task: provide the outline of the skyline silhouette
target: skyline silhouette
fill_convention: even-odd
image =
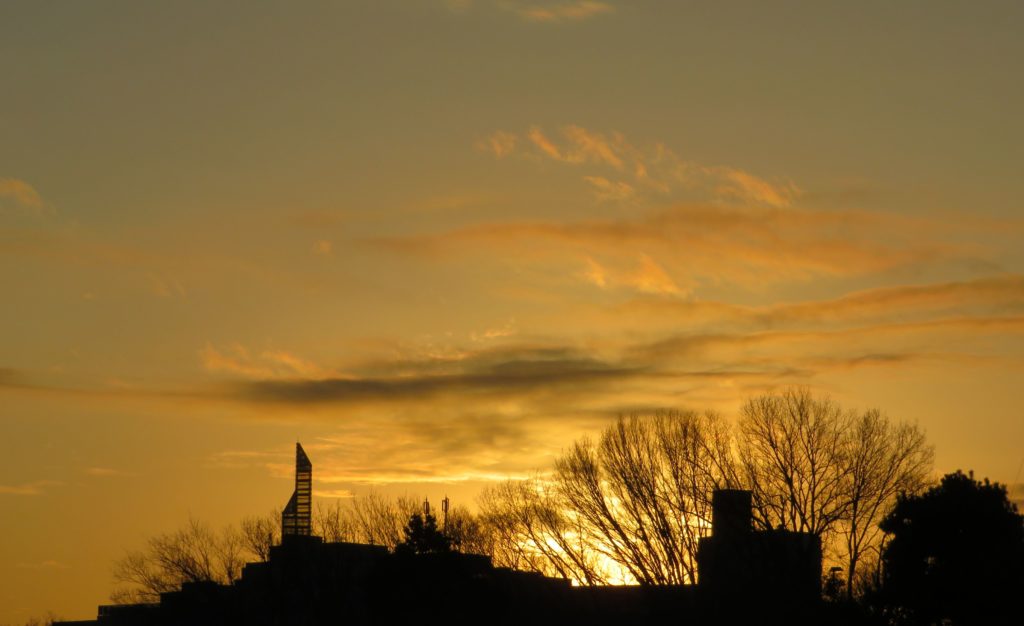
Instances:
[[[392,624],[413,619],[422,624],[518,624],[528,619],[534,624],[619,624],[625,619],[633,623],[656,624],[673,622],[683,613],[690,623],[710,626],[754,618],[765,624],[810,624],[821,617],[821,539],[812,533],[777,530],[755,530],[752,493],[741,489],[713,491],[712,530],[700,543],[698,584],[647,586],[604,585],[576,587],[569,580],[511,568],[495,568],[489,556],[455,551],[448,527],[440,531],[425,499],[422,512],[412,514],[404,530],[404,539],[392,550],[370,544],[327,542],[312,533],[308,494],[313,465],[300,444],[296,443],[295,490],[282,511],[280,542],[269,549],[266,560],[246,564],[235,578],[222,582],[200,577],[182,581],[148,601],[100,605],[96,620],[56,621],[54,626],[151,626],[174,623],[259,626],[337,623]],[[145,575],[134,584],[148,584]]]
[[[770,527],[757,529],[756,514],[768,476],[756,478],[751,490],[718,487],[705,496],[711,507],[710,524],[698,542],[696,578],[685,585],[648,581],[632,585],[596,584],[592,581],[548,576],[530,566],[495,567],[494,557],[466,550],[457,526],[449,524],[447,498],[440,528],[426,499],[403,528],[403,539],[392,547],[346,541],[325,541],[297,511],[312,474],[312,463],[296,442],[295,491],[283,509],[278,540],[267,534],[267,552],[221,579],[193,568],[202,564],[187,553],[227,555],[212,535],[184,537],[170,551],[151,541],[157,564],[165,568],[169,557],[177,561],[182,577],[125,559],[132,574],[122,580],[153,594],[127,594],[117,604],[99,606],[96,620],[54,621],[55,626],[154,626],[174,623],[261,626],[334,623],[389,624],[412,620],[425,624],[516,624],[528,620],[537,624],[666,624],[680,621],[700,626],[746,623],[882,625],[1016,623],[1016,592],[1024,583],[1024,518],[1008,500],[1005,487],[958,472],[944,476],[940,484],[902,492],[889,504],[879,524],[890,540],[879,545],[880,559],[853,595],[842,596],[838,585],[843,567],[831,567],[823,577],[823,543],[821,534]],[[801,468],[795,478],[798,482],[817,474]],[[171,575],[166,585],[153,586],[161,575]],[[479,520],[484,526],[498,521],[483,514]],[[818,502],[815,510],[828,511],[828,502]],[[588,558],[563,551],[561,558]],[[654,473],[633,480],[657,480]],[[259,537],[245,534],[245,542]]]

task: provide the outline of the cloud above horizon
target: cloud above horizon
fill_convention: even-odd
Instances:
[[[479,5],[486,5],[516,16],[524,21],[545,24],[560,24],[577,22],[603,15],[613,14],[616,10],[615,2],[607,0],[443,0],[444,6],[450,11],[457,14],[463,14]]]
[[[737,168],[719,165],[706,165],[683,159],[659,141],[646,146],[637,146],[619,132],[602,133],[572,123],[559,128],[560,139],[553,138],[537,125],[533,126],[523,135],[500,129],[477,143],[477,148],[502,159],[517,153],[530,158],[548,160],[572,166],[595,168],[596,173],[582,177],[594,187],[595,196],[601,199],[626,200],[641,192],[663,197],[676,193],[699,193],[709,199],[777,208],[789,207],[803,194],[802,190],[790,181],[771,181]]]
[[[59,481],[49,480],[37,480],[18,484],[0,485],[0,496],[6,495],[15,496],[37,496],[46,493],[50,487],[58,486],[64,484]]]
[[[498,5],[528,21],[546,23],[557,23],[578,21],[612,13],[616,10],[611,2],[599,0],[500,0]]]
[[[913,219],[860,211],[833,212],[755,207],[683,206],[622,218],[598,218],[569,221],[496,222],[467,226],[446,232],[372,238],[369,243],[403,254],[443,257],[490,255],[496,250],[524,260],[537,259],[560,266],[562,274],[586,276],[588,282],[605,288],[609,283],[596,277],[605,274],[600,268],[614,268],[620,275],[638,271],[637,266],[658,267],[666,285],[688,286],[723,282],[747,286],[806,281],[817,278],[863,276],[936,263],[975,264],[975,251],[937,236],[930,241],[925,235],[938,230],[938,225],[925,219]],[[688,289],[677,287],[667,291],[686,293]]]
[[[0,210],[4,210],[5,206],[35,212],[43,210],[45,206],[40,195],[34,187],[25,181],[13,178],[0,178]]]

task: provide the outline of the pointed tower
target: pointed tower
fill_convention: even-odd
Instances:
[[[296,443],[296,454],[295,489],[282,514],[282,536],[311,536],[311,496],[312,466],[310,461],[300,444]]]

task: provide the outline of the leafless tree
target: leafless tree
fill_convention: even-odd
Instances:
[[[729,429],[716,414],[677,411],[619,419],[603,432],[597,445],[588,439],[580,440],[556,462],[554,479],[569,516],[600,552],[623,567],[641,584],[679,584],[696,582],[696,556],[699,539],[708,533],[710,525],[710,497],[715,488],[737,486],[739,473],[732,458]]]
[[[752,489],[760,523],[766,527],[779,527],[816,534],[822,538],[826,553],[846,566],[846,593],[851,597],[861,577],[859,567],[867,559],[876,561],[881,535],[877,524],[900,493],[914,493],[927,485],[934,453],[917,425],[893,422],[875,408],[861,413],[843,410],[832,399],[814,396],[804,388],[752,398],[743,408],[740,424],[740,452],[747,484]]]
[[[452,549],[458,552],[473,554],[491,555],[492,543],[485,527],[478,516],[473,514],[466,506],[454,506],[449,511],[442,530],[451,542]]]
[[[566,514],[566,509],[547,481],[540,478],[522,480],[509,480],[485,489],[479,498],[480,520],[491,556],[496,565],[538,572],[571,580],[584,584],[602,584],[608,579],[597,561],[597,552]]]
[[[263,516],[247,516],[242,519],[240,526],[242,540],[245,548],[252,557],[261,562],[269,561],[270,548],[280,542],[281,532],[281,513],[275,509]]]
[[[244,536],[232,527],[228,527],[218,534],[201,522],[191,518],[187,525],[177,531],[149,538],[145,549],[129,552],[114,564],[114,581],[123,585],[112,592],[111,599],[116,603],[157,602],[161,593],[178,590],[183,583],[209,581],[228,583],[239,578],[244,561]]]
[[[745,482],[751,488],[759,522],[766,528],[780,527],[824,537],[847,513],[849,502],[846,491],[846,471],[849,464],[847,440],[853,417],[828,398],[815,398],[807,389],[795,389],[776,395],[765,395],[749,399],[742,409],[740,424],[740,454],[745,472]]]
[[[381,545],[393,550],[403,539],[403,530],[411,515],[421,511],[421,504],[418,498],[406,496],[400,496],[392,500],[375,491],[371,491],[366,496],[358,496],[353,499],[351,512],[355,541],[377,545]]]
[[[44,617],[34,617],[30,618],[24,622],[23,626],[51,626],[54,622],[61,621],[61,618],[52,612],[48,612]]]
[[[229,582],[239,579],[246,564],[251,560],[251,556],[246,546],[245,536],[233,524],[223,528],[218,536],[214,537],[213,552],[216,566],[219,570],[217,575],[223,580]]]
[[[318,503],[314,511],[313,520],[314,534],[321,536],[326,542],[347,542],[356,540],[356,528],[351,501],[335,500],[332,506]]]
[[[919,492],[928,484],[934,455],[932,447],[927,444],[924,433],[915,424],[895,423],[876,409],[871,409],[857,418],[850,429],[848,463],[846,477],[849,508],[840,525],[847,562],[847,595],[851,598],[860,579],[858,567],[865,558],[877,563],[880,553],[882,533],[878,525],[900,494],[911,494]]]

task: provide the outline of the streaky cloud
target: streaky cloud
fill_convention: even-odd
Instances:
[[[596,360],[548,361],[524,361],[498,363],[485,371],[457,374],[380,378],[333,378],[318,380],[265,380],[241,383],[235,387],[240,397],[255,401],[298,403],[389,401],[406,400],[453,392],[474,393],[523,391],[569,385],[581,385],[640,375],[641,369],[610,366]]]
[[[367,243],[398,253],[437,257],[491,253],[496,249],[525,258],[550,258],[553,262],[572,263],[588,258],[604,267],[644,254],[657,261],[675,278],[760,285],[766,282],[803,281],[818,277],[867,275],[918,265],[969,259],[968,251],[949,242],[920,240],[920,233],[929,231],[930,222],[867,212],[827,212],[793,209],[683,205],[634,217],[565,221],[497,222],[477,224],[434,234],[371,238]]]
[[[592,173],[584,177],[601,196],[631,197],[644,190],[661,196],[698,191],[718,201],[781,208],[790,207],[804,192],[792,181],[771,181],[734,167],[702,164],[683,159],[660,142],[648,147],[637,147],[620,132],[602,133],[572,123],[560,128],[561,142],[554,139],[539,126],[531,126],[526,134],[527,142],[518,142],[518,135],[505,131],[497,131],[488,139],[477,146],[501,158],[518,151],[535,158],[551,160],[573,166],[586,166],[606,170],[604,174]]]
[[[5,201],[9,202],[16,208],[34,211],[41,211],[45,206],[40,195],[34,187],[28,183],[22,180],[13,178],[0,178],[0,209],[2,209]]]
[[[609,2],[594,0],[558,0],[554,1],[534,0],[504,0],[500,5],[525,20],[535,22],[554,23],[583,20],[604,14],[614,13],[615,7]]]

